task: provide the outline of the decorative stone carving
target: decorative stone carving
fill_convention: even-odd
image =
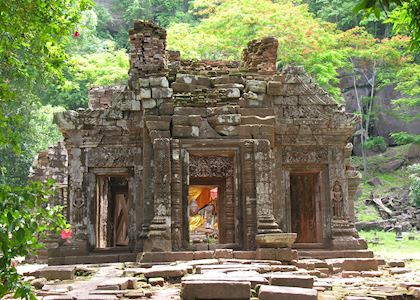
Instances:
[[[332,188],[333,198],[333,213],[335,217],[345,217],[344,206],[343,201],[344,203],[343,191],[341,186],[338,180],[336,180]]]
[[[283,163],[320,163],[328,161],[328,148],[317,149],[312,148],[314,147],[309,148],[293,147],[285,147],[283,151]]]
[[[74,220],[75,224],[79,224],[83,223],[84,215],[84,204],[85,204],[83,199],[82,190],[79,188],[78,187],[75,191],[73,206],[74,212]]]
[[[231,157],[214,156],[205,156],[201,157],[190,155],[190,164],[189,169],[190,177],[228,177],[233,176],[234,172],[234,168],[233,161]]]

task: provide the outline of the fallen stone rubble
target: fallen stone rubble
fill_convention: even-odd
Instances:
[[[33,270],[24,272],[24,280],[30,282],[39,300],[79,300],[146,299],[186,299],[214,299],[291,300],[332,299],[358,300],[381,299],[420,299],[420,271],[407,268],[404,261],[393,260],[387,262],[383,259],[369,258],[302,259],[284,263],[277,261],[240,259],[212,258],[151,264],[146,262],[118,264],[57,266],[39,267],[39,265],[22,266]]]

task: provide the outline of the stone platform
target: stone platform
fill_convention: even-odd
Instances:
[[[24,280],[30,282],[34,288],[38,299],[51,300],[78,300],[157,299],[161,300],[202,299],[234,299],[269,300],[273,299],[302,300],[327,300],[410,299],[418,299],[420,283],[420,270],[412,270],[406,267],[404,261],[386,261],[374,258],[318,259],[302,259],[289,262],[226,258],[212,258],[170,262],[152,263],[120,263],[83,266],[79,265],[50,267],[38,266],[19,266],[17,271],[32,269],[24,273]]]

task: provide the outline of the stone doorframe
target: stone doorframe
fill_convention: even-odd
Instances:
[[[124,168],[111,168],[91,167],[86,175],[88,180],[86,180],[87,184],[87,199],[89,199],[87,207],[87,212],[88,216],[87,220],[88,238],[89,245],[91,249],[97,249],[97,209],[98,211],[97,202],[97,190],[98,178],[107,176],[112,177],[126,177],[128,184],[128,203],[130,204],[129,211],[128,230],[129,238],[129,249],[133,249],[135,245],[136,241],[135,231],[129,229],[134,227],[135,222],[133,214],[134,204],[133,194],[134,172],[132,167]],[[125,247],[117,247],[121,249]]]
[[[172,218],[174,223],[181,224],[181,248],[186,250],[191,248],[189,239],[188,216],[188,189],[193,179],[196,183],[199,178],[212,178],[223,182],[225,186],[231,185],[232,196],[226,202],[230,216],[233,220],[230,222],[233,228],[228,228],[229,232],[221,232],[222,239],[229,240],[232,242],[219,246],[227,248],[233,248],[240,249],[243,244],[243,231],[241,228],[243,221],[243,215],[244,207],[241,200],[241,181],[240,156],[241,150],[239,145],[226,145],[226,143],[215,144],[213,140],[211,146],[201,143],[195,143],[181,144],[182,178],[181,215],[176,215],[173,210]],[[227,215],[219,216],[219,220],[223,222]],[[221,225],[220,229],[224,229]]]
[[[320,221],[322,225],[322,232],[323,242],[321,243],[295,244],[295,247],[308,248],[324,248],[328,247],[331,236],[331,208],[328,165],[318,165],[314,164],[312,165],[283,165],[282,176],[283,177],[281,189],[284,191],[285,195],[284,219],[287,232],[291,232],[292,228],[292,222],[290,181],[290,177],[292,173],[307,174],[317,174],[319,182],[320,192]]]

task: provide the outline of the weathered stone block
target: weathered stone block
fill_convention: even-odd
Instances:
[[[313,289],[302,288],[294,287],[288,287],[272,286],[264,285],[260,287],[258,298],[260,300],[317,300],[317,291]]]
[[[220,134],[226,136],[235,136],[239,135],[239,126],[222,125],[218,125],[214,127],[215,131]]]
[[[167,78],[165,77],[152,77],[148,80],[150,80],[150,85],[153,87],[160,87],[167,88],[169,87],[169,83]]]
[[[181,293],[182,299],[186,300],[205,299],[218,299],[222,300],[227,299],[249,299],[251,286],[250,282],[220,281],[204,281],[186,281],[182,283]]]
[[[241,94],[240,95],[240,90],[237,88],[228,88],[226,89],[227,93],[227,97],[230,98],[239,98]]]
[[[295,287],[306,288],[311,288],[313,287],[314,279],[312,276],[301,275],[283,274],[276,274],[271,276],[270,281],[270,285],[283,286]]]
[[[231,249],[218,249],[214,250],[214,258],[219,258],[232,259],[233,257],[233,250]]]
[[[214,87],[218,89],[228,89],[232,88],[239,89],[241,92],[245,88],[243,84],[231,83],[224,83],[222,84],[215,84]]]
[[[157,105],[156,100],[154,99],[146,99],[142,101],[142,104],[145,109],[151,109],[156,107]]]
[[[273,116],[262,117],[256,116],[241,116],[241,125],[257,125],[255,124],[264,125],[269,125],[273,126],[275,122],[275,117]]]
[[[222,115],[215,116],[208,118],[209,123],[213,125],[233,125],[231,126],[239,125],[241,121],[241,115],[239,114],[220,114]]]
[[[188,115],[186,116],[193,115],[199,115],[203,117],[207,117],[207,112],[208,114],[207,108],[197,107],[180,107],[178,106],[174,108],[174,114],[179,115]]]
[[[153,130],[169,130],[170,128],[170,123],[165,121],[146,121],[146,125],[148,129]]]
[[[272,95],[276,96],[277,95],[281,95],[281,91],[282,83],[278,81],[269,81],[267,84],[267,93],[268,95]]]
[[[194,260],[209,259],[213,258],[213,251],[194,251],[193,254],[194,255],[193,258]]]
[[[376,259],[372,258],[348,258],[343,260],[342,265],[342,269],[346,271],[359,271],[374,270],[378,270],[378,262]]]
[[[173,94],[173,90],[170,88],[152,88],[152,97],[156,99],[163,98],[171,98]]]
[[[198,137],[199,135],[199,127],[195,126],[188,126],[174,125],[173,128],[172,133],[174,137]]]
[[[256,252],[254,251],[234,251],[233,254],[233,258],[238,259],[243,259],[252,260],[256,259]]]
[[[159,106],[159,110],[160,114],[165,115],[172,115],[174,112],[174,104],[171,102],[164,102]]]
[[[142,99],[150,99],[152,95],[152,90],[148,88],[141,88],[139,91],[139,97],[140,101]]]
[[[179,278],[187,274],[187,269],[186,267],[174,266],[156,266],[158,267],[153,267],[144,271],[144,276],[147,278],[155,277],[172,278]]]
[[[36,271],[36,277],[42,278],[42,277],[47,279],[48,280],[53,280],[57,279],[62,280],[70,280],[74,279],[76,267],[74,266],[48,266]]]
[[[266,82],[264,81],[252,80],[248,80],[246,83],[245,91],[247,92],[250,91],[256,93],[263,94],[261,93],[266,93]]]
[[[296,96],[277,96],[273,98],[273,103],[276,105],[298,105],[298,97]]]
[[[150,86],[150,82],[148,78],[140,78],[138,79],[139,87],[142,88],[146,88]]]
[[[171,88],[172,88],[174,93],[182,93],[189,92],[193,90],[194,90],[193,86],[194,85],[181,82],[174,82],[171,84]]]

